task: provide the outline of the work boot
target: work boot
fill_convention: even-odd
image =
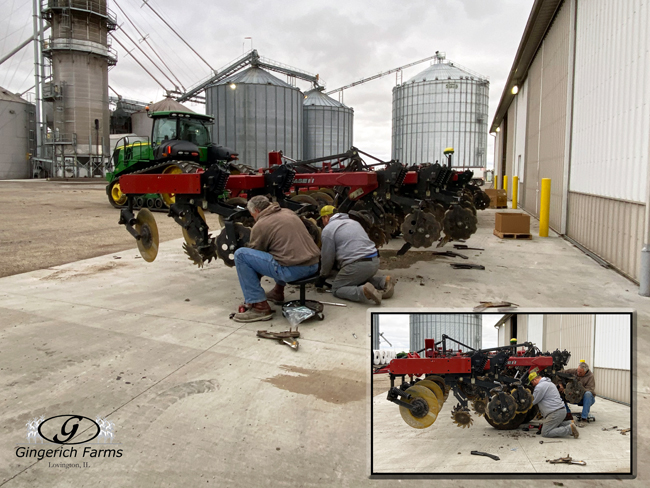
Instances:
[[[385,282],[384,289],[382,292],[382,299],[388,299],[392,297],[394,293],[394,287],[395,285],[393,280],[390,275],[385,277]]]
[[[274,311],[270,306],[267,301],[256,303],[254,303],[249,309],[244,312],[236,313],[233,318],[234,321],[239,322],[251,322],[272,320]]]
[[[362,286],[364,296],[369,300],[373,302],[377,305],[380,305],[382,300],[382,296],[378,290],[370,283],[367,283]]]
[[[573,417],[571,412],[567,412],[567,413],[564,420],[566,420],[564,421],[570,420],[568,421],[573,420]]]
[[[573,437],[577,439],[579,437],[579,433],[578,429],[575,424],[574,421],[571,421],[571,428]]]
[[[587,425],[588,424],[588,420],[586,419],[580,418],[576,423],[577,426],[581,428]]]
[[[267,299],[279,305],[283,304],[285,300],[284,295],[284,289],[285,287],[276,283],[276,284],[272,290],[266,293]]]

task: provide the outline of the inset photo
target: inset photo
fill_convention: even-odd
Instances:
[[[633,312],[625,310],[591,313],[558,312],[478,313],[371,313],[372,331],[371,475],[552,475],[566,477],[607,477],[630,478],[634,476],[632,403]]]

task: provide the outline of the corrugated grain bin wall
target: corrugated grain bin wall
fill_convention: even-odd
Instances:
[[[30,177],[30,160],[29,153],[33,154],[35,130],[35,106],[27,102],[18,96],[0,88],[0,180],[11,179],[21,179]]]
[[[302,159],[303,145],[303,104],[304,96],[300,90],[280,80],[269,73],[257,67],[251,67],[227,78],[206,89],[206,113],[215,117],[215,124],[213,128],[213,142],[230,148],[239,153],[239,160],[244,164],[258,168],[268,166],[268,152],[273,151],[281,151],[287,156],[293,159]]]
[[[353,144],[353,109],[348,107],[326,95],[319,88],[306,92],[303,104],[303,159],[307,160],[342,153],[349,149]]]
[[[442,152],[448,147],[454,147],[453,166],[485,167],[487,147],[487,127],[489,88],[489,82],[486,78],[464,70],[441,60],[404,83],[393,88],[392,137],[392,157],[406,164],[434,163],[437,159],[441,164],[446,161]]]
[[[482,342],[482,319],[480,314],[410,314],[410,351],[416,351],[424,348],[424,339],[431,338],[440,341],[443,333],[450,337],[476,349],[480,349]],[[453,349],[460,349],[467,352],[467,348],[459,346],[455,343],[447,341],[447,347]]]

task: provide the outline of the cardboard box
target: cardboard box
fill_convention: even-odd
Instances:
[[[489,208],[507,208],[507,191],[500,189],[486,189],[485,192],[490,198]]]
[[[515,213],[497,212],[495,215],[495,231],[505,234],[530,234],[530,217],[528,214],[520,213]]]

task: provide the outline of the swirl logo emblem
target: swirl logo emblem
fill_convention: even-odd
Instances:
[[[97,423],[90,418],[78,415],[58,415],[47,419],[38,424],[38,432],[41,437],[46,440],[53,443],[67,445],[73,445],[87,443],[98,437],[102,429]]]

